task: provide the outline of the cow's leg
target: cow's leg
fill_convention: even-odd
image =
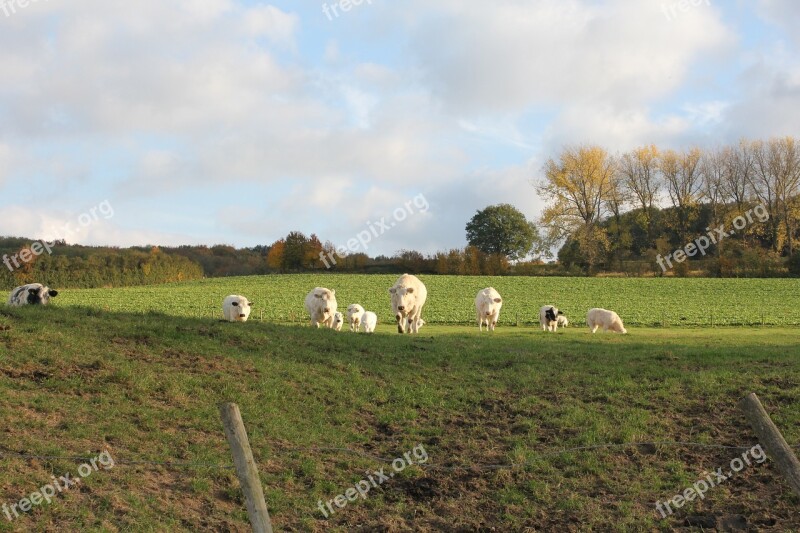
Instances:
[[[483,319],[482,315],[478,311],[477,318],[477,319],[479,327],[479,331],[481,331],[482,333]]]
[[[406,331],[404,331],[405,327],[404,321],[404,317],[403,316],[398,314],[396,317],[398,333],[402,334]]]

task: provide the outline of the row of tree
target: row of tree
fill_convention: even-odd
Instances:
[[[538,193],[548,204],[539,221],[546,231],[543,237],[544,250],[563,244],[562,251],[576,252],[589,271],[614,268],[614,263],[628,259],[650,258],[656,254],[682,247],[707,231],[706,227],[729,226],[735,218],[756,207],[764,210],[769,219],[712,248],[717,260],[723,257],[726,246],[767,249],[775,256],[791,257],[795,252],[800,214],[800,144],[792,136],[766,140],[742,140],[736,145],[711,149],[661,150],[655,146],[645,146],[616,157],[600,146],[568,147],[545,164],[543,178],[536,186]],[[640,238],[638,245],[633,247],[634,235]]]
[[[7,259],[6,263],[0,264],[0,288],[7,289],[33,282],[41,282],[57,288],[76,287],[128,286],[154,284],[199,279],[203,277],[203,270],[200,265],[182,256],[164,252],[157,247],[125,249],[71,245],[59,240],[52,244],[52,254],[44,252],[37,255],[32,252],[25,253],[26,262],[19,258],[23,250],[31,250],[31,246],[35,241],[17,238],[0,238],[0,258]]]

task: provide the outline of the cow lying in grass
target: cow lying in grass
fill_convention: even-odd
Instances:
[[[38,283],[33,283],[17,287],[12,290],[9,297],[8,304],[10,306],[39,305],[47,305],[51,299],[58,295],[58,291],[50,289],[50,288]]]

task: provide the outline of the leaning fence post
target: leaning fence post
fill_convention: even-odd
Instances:
[[[765,446],[767,451],[798,496],[800,496],[800,463],[791,448],[769,416],[755,393],[752,393],[740,400],[739,407],[745,415],[761,443]]]
[[[226,434],[232,453],[236,470],[245,499],[248,514],[254,533],[272,533],[272,528],[256,464],[254,460],[239,408],[235,403],[220,404],[220,413]]]

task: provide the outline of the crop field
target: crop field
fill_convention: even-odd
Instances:
[[[747,393],[756,392],[790,444],[800,444],[800,335],[796,280],[680,280],[423,277],[429,289],[428,323],[418,335],[398,335],[389,321],[388,288],[396,276],[353,276],[329,274],[216,279],[135,289],[63,290],[50,307],[0,308],[0,505],[12,506],[58,476],[77,473],[82,460],[106,451],[116,461],[112,469],[95,471],[76,487],[13,517],[0,514],[0,531],[250,531],[244,502],[218,412],[221,401],[239,404],[259,469],[275,531],[319,532],[494,531],[707,531],[711,530],[800,531],[799,500],[771,462],[753,463],[697,499],[663,516],[655,508],[732,460],[758,441],[735,404]],[[304,294],[316,284],[336,288],[340,308],[356,301],[378,312],[381,322],[374,336],[306,326],[302,307]],[[558,304],[579,324],[587,307],[599,305],[619,310],[631,334],[591,334],[580,324],[549,335],[532,325],[540,304]],[[404,455],[423,447],[428,461],[407,468],[329,514],[319,508]],[[480,334],[472,323],[473,294],[491,284],[506,298],[501,324],[495,332]],[[251,322],[221,323],[220,301],[229,293],[243,293],[256,302]],[[723,327],[700,327],[710,312]]]
[[[725,325],[800,325],[800,279],[687,279],[665,278],[556,278],[421,276],[430,293],[423,315],[430,324],[474,324],[474,298],[478,290],[493,285],[505,299],[500,325],[538,324],[538,309],[543,305],[556,305],[577,325],[584,325],[586,311],[594,306],[616,310],[629,326]],[[384,325],[392,319],[388,291],[398,276],[392,275],[303,274],[299,275],[218,278],[186,283],[115,289],[64,290],[56,300],[57,305],[90,306],[110,311],[137,312],[155,311],[182,317],[221,316],[220,303],[227,294],[243,294],[256,303],[251,318],[286,324],[305,322],[304,297],[314,286],[324,286],[336,290],[340,311],[351,303],[360,303],[368,310],[375,311]]]

